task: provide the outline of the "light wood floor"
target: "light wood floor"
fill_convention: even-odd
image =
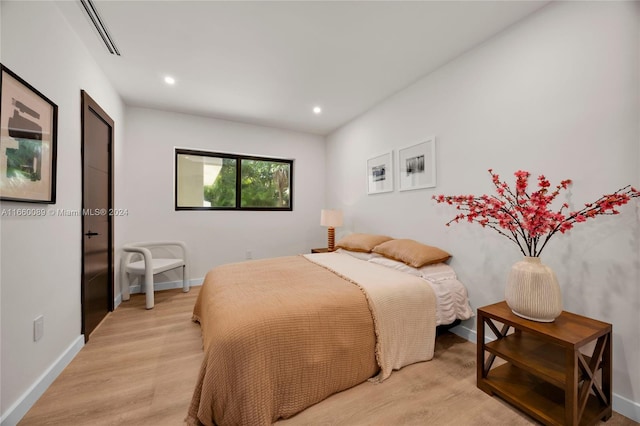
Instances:
[[[182,293],[181,289],[155,292],[155,309],[145,310],[144,294],[133,294],[129,302],[124,302],[102,322],[79,353],[21,421],[19,425],[182,425],[203,357],[200,327],[191,321],[191,313],[200,287],[193,287],[189,293]]]
[[[20,426],[35,425],[95,426],[106,425],[183,425],[203,355],[199,326],[191,321],[191,312],[200,287],[195,287],[188,293],[182,293],[180,289],[156,292],[156,307],[148,312],[144,308],[144,295],[132,295],[131,301],[121,304],[96,330],[88,343],[20,422]],[[414,364],[394,373],[382,384],[365,383],[332,396],[288,420],[279,421],[277,426],[314,425],[422,425],[445,426],[474,425],[536,425],[534,421],[495,397],[490,397],[475,387],[475,345],[447,332],[437,339],[434,359],[429,362]],[[616,413],[604,426],[639,425]]]

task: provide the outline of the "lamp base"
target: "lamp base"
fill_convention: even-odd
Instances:
[[[328,251],[332,253],[335,249],[335,228],[329,226],[328,231]]]

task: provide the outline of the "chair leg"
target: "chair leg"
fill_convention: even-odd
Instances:
[[[152,309],[154,306],[154,291],[153,274],[147,274],[144,276],[145,280],[145,291],[146,309]]]
[[[186,267],[187,266],[183,265],[183,292],[189,292],[190,288],[189,280],[186,273]]]
[[[121,287],[122,301],[126,301],[130,300],[130,287],[129,274],[125,271],[123,270],[121,274]]]

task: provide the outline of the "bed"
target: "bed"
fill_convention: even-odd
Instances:
[[[334,253],[293,256],[231,264],[214,268],[207,274],[194,309],[194,320],[201,324],[205,354],[186,421],[188,425],[268,425],[281,418],[288,418],[335,393],[369,380],[382,382],[395,370],[416,362],[427,361],[433,357],[436,326],[472,316],[463,286],[451,292],[451,283],[459,283],[450,268],[442,263],[431,264],[431,280],[384,263],[380,258],[400,262],[374,252],[343,251]],[[452,316],[450,307],[461,305]],[[465,295],[461,304],[459,293]]]

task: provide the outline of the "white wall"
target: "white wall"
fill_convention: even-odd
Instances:
[[[327,137],[327,163],[334,166],[326,175],[327,203],[344,208],[346,226],[338,231],[339,236],[349,231],[385,233],[395,237],[407,237],[441,247],[454,255],[451,263],[468,288],[473,308],[502,300],[506,275],[511,265],[521,257],[515,245],[497,234],[476,225],[460,224],[448,228],[443,225],[456,214],[453,208],[436,204],[429,198],[435,194],[490,194],[493,188],[487,169],[492,168],[511,182],[517,169],[530,170],[534,176],[545,174],[554,184],[567,177],[575,181],[566,199],[574,209],[628,184],[639,185],[639,59],[640,2],[563,2],[550,5],[429,75]],[[638,217],[633,206],[624,206],[621,216],[597,218],[593,223],[581,224],[567,235],[554,237],[541,259],[556,271],[563,291],[565,309],[612,323],[614,334],[614,393],[637,403],[640,399],[640,338],[636,329],[640,319],[640,265]],[[434,134],[437,139],[438,186],[434,189],[366,195],[365,160],[389,151],[415,144]],[[475,318],[463,325],[475,330]]]
[[[81,336],[81,223],[79,217],[46,217],[42,218],[2,217],[0,239],[1,249],[0,270],[1,318],[0,412],[5,420],[17,407],[30,389]],[[124,105],[53,2],[16,2],[2,1],[1,62],[47,96],[58,105],[57,203],[52,207],[71,210],[81,209],[81,89],[86,90],[107,112],[115,121],[116,153],[121,148]],[[44,314],[44,336],[39,342],[33,342],[33,319]],[[0,208],[40,208],[49,206],[3,202]],[[116,194],[121,188],[116,181]]]
[[[125,136],[127,141],[122,157],[122,180],[128,183],[126,191],[122,191],[117,207],[128,210],[128,216],[119,219],[116,230],[118,245],[129,242],[153,240],[184,240],[191,252],[191,279],[201,279],[211,267],[225,263],[243,261],[247,251],[251,251],[254,259],[310,252],[311,247],[326,246],[326,229],[320,227],[320,211],[324,206],[324,183],[325,163],[324,139],[320,136],[227,121],[142,108],[127,107]],[[272,157],[294,159],[294,211],[174,211],[174,147]],[[168,277],[156,277],[156,283],[180,278],[179,272],[173,278],[167,273]]]

